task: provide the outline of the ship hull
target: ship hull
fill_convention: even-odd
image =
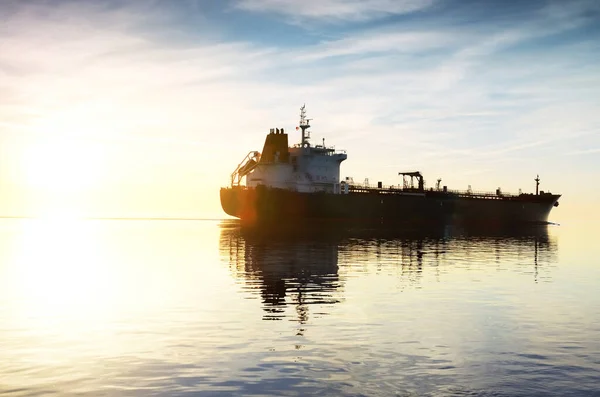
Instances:
[[[548,215],[560,196],[547,194],[543,195],[525,195],[521,197],[493,198],[466,197],[434,191],[430,192],[395,192],[377,191],[351,192],[347,194],[317,193],[302,193],[281,189],[261,187],[255,189],[239,187],[221,189],[220,195],[222,208],[227,214],[240,219],[247,224],[264,223],[284,224],[305,221],[311,222],[320,221],[347,223],[401,225],[415,225],[458,224],[486,226],[497,226],[523,224],[547,224]]]

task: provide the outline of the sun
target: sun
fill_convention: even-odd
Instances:
[[[19,171],[19,185],[26,189],[28,205],[36,216],[56,218],[79,218],[87,216],[87,211],[98,203],[97,193],[106,188],[106,178],[108,174],[107,157],[101,145],[81,138],[51,137],[42,139],[38,138],[27,143],[22,150]]]
[[[79,139],[70,138],[47,138],[30,144],[26,149],[24,154],[22,174],[24,183],[29,187],[55,193],[76,193],[88,190],[100,184],[106,172],[106,160],[101,146]]]

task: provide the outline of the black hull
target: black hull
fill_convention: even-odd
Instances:
[[[222,207],[227,214],[239,218],[247,224],[269,223],[278,224],[296,224],[300,222],[327,222],[359,224],[416,225],[462,224],[466,225],[497,226],[528,224],[546,224],[551,210],[560,196],[548,194],[491,198],[467,197],[435,191],[411,193],[361,192],[351,192],[347,194],[315,193],[300,193],[281,189],[263,188],[251,189],[236,187],[221,189],[220,195]]]

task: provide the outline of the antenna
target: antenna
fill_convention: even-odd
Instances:
[[[311,144],[307,141],[310,139],[310,131],[306,131],[306,130],[311,127],[309,123],[311,119],[307,119],[306,116],[305,104],[299,109],[301,110],[299,127],[301,128],[302,132],[302,136],[301,145],[304,147],[309,147],[310,145]]]

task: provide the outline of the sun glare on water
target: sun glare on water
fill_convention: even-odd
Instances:
[[[43,219],[27,220],[22,224],[15,250],[17,256],[12,259],[11,285],[9,288],[17,295],[12,302],[19,302],[16,308],[22,313],[27,313],[30,319],[59,319],[65,316],[70,317],[74,312],[98,315],[105,307],[106,300],[110,300],[110,290],[105,290],[110,284],[110,275],[103,264],[105,260],[101,254],[101,248],[94,236],[94,227],[74,219],[49,217]]]
[[[197,265],[207,258],[198,247],[198,242],[206,241],[207,245],[214,246],[216,233],[210,233],[206,239],[200,239],[195,225],[186,224],[165,224],[109,221],[46,218],[42,219],[22,219],[12,233],[13,237],[0,257],[5,263],[0,272],[0,301],[9,302],[2,310],[8,329],[26,330],[39,336],[39,343],[49,340],[48,335],[81,339],[90,333],[101,333],[102,343],[110,343],[110,330],[123,324],[132,316],[141,316],[142,321],[147,321],[147,315],[165,306],[187,304],[191,301],[196,305],[211,307],[219,303],[211,299],[218,289],[218,284],[197,288],[197,282],[207,275],[207,269]],[[229,278],[226,269],[217,269],[215,277]]]
[[[18,228],[13,230],[13,239],[8,247],[10,252],[4,253],[5,264],[1,271],[3,277],[0,281],[2,301],[9,303],[3,308],[5,335],[27,335],[29,344],[25,350],[13,349],[5,353],[9,360],[21,359],[32,361],[49,373],[65,365],[76,362],[78,366],[87,364],[82,359],[87,353],[85,349],[69,349],[74,343],[84,347],[86,340],[107,352],[118,347],[105,335],[110,335],[111,319],[122,317],[123,281],[119,276],[111,254],[106,252],[106,245],[102,238],[102,231],[97,222],[62,218],[20,219]],[[14,384],[24,384],[28,374],[16,374],[11,380]],[[136,285],[128,281],[129,286]]]

